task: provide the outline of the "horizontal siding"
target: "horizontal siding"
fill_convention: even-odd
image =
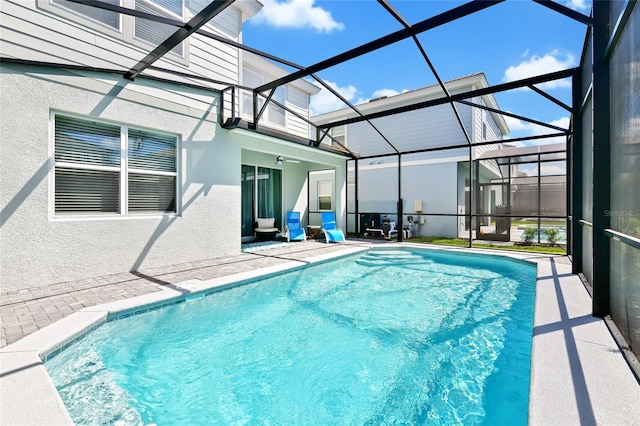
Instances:
[[[309,94],[293,86],[287,86],[287,102],[286,106],[290,109],[303,117],[308,118],[308,110],[310,99]],[[307,122],[290,113],[287,113],[287,130],[291,133],[304,138],[309,138],[309,126]]]
[[[456,149],[451,149],[427,152],[405,155],[402,156],[402,160],[404,164],[410,164],[414,163],[419,164],[433,162],[451,162],[468,161],[469,152],[468,148],[458,148]]]
[[[305,111],[304,115],[307,115],[307,111],[309,107],[310,101],[310,97],[309,93],[307,93],[293,86],[289,85],[287,87],[287,101],[291,106]]]
[[[395,115],[371,120],[376,128],[399,150],[403,152],[414,150],[433,148],[467,143],[461,128],[450,105],[446,104],[420,110],[407,112]],[[366,156],[394,152],[393,150],[376,131],[371,125],[365,122],[348,125],[347,134],[347,142],[349,149]],[[470,130],[471,112],[471,107],[458,106],[458,110],[466,128]]]
[[[476,135],[476,141],[479,142],[492,141],[501,139],[501,134],[498,126],[493,116],[490,112],[475,108],[476,128],[475,127]],[[499,149],[499,144],[493,144],[489,145],[482,145],[475,148],[476,157],[480,157],[483,153]],[[482,124],[486,123],[486,138],[483,139],[482,130]],[[474,102],[484,104],[481,99],[476,99]]]
[[[208,31],[218,32],[219,34],[236,41],[239,41],[239,31],[241,19],[241,13],[239,10],[232,7],[228,7],[206,24],[203,28]],[[192,0],[188,3],[192,4],[196,2]],[[208,4],[209,0],[202,3]]]
[[[126,71],[141,60],[153,47],[132,45],[125,40],[105,34],[84,24],[89,22],[82,19],[74,20],[37,8],[35,0],[31,2],[3,0],[1,27],[2,33],[1,48],[4,56],[20,59],[97,67]],[[175,55],[168,54],[154,65],[181,72],[191,72],[208,78],[237,83],[238,65],[238,50],[200,35],[194,35],[189,42],[188,53],[189,62]],[[239,10],[232,8],[224,11],[214,19],[221,27],[217,32],[236,41],[239,36]],[[194,83],[192,79],[173,76],[174,81]],[[206,30],[216,32],[209,25]],[[203,81],[198,81],[199,85],[204,85]]]
[[[80,65],[90,64],[95,67],[117,69],[127,69],[136,63],[139,55],[126,55],[122,43],[108,39],[100,40],[84,31],[56,19],[41,19],[38,24],[22,19],[8,13],[3,6],[2,21],[2,49],[3,55],[21,59]],[[43,28],[44,26],[61,28],[57,31]],[[85,36],[83,40],[75,37]]]
[[[472,108],[473,126],[473,135],[471,136],[474,143],[483,142],[482,133],[483,111],[477,108]],[[475,98],[470,101],[475,103],[483,105],[484,104],[481,98]]]

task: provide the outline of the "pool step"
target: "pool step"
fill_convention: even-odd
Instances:
[[[367,253],[367,255],[372,256],[386,257],[395,256],[415,256],[415,255],[409,252],[401,250],[372,250]]]
[[[364,255],[355,262],[367,266],[377,266],[394,265],[412,263],[416,263],[424,261],[424,257],[404,251],[383,250],[385,251],[372,251]]]

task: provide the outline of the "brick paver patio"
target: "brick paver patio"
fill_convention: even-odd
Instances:
[[[177,283],[193,279],[206,280],[281,264],[295,260],[303,261],[311,257],[342,250],[346,247],[363,244],[354,240],[339,245],[308,241],[304,243],[293,243],[287,246],[213,259],[205,260],[134,272],[130,272],[72,282],[67,282],[39,288],[32,288],[11,292],[0,292],[0,349],[60,319],[86,307],[137,296],[158,291],[165,285]]]

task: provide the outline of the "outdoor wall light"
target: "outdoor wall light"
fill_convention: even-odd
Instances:
[[[278,156],[277,155],[275,164],[278,165],[282,165],[284,161],[285,162],[294,163],[299,163],[299,161],[298,160],[294,160],[286,159],[282,156]]]

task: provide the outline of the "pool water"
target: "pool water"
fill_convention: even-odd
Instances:
[[[44,363],[76,424],[123,424],[192,425],[209,424],[458,424],[527,424],[530,361],[536,269],[533,265],[494,257],[423,250],[376,250],[294,271],[137,314],[108,321]]]

